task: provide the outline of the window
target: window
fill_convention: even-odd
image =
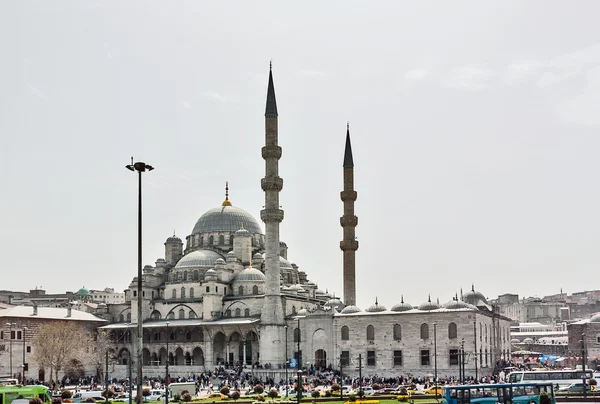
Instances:
[[[208,286],[206,286],[206,293],[209,293],[210,291],[210,287]]]
[[[393,353],[393,366],[402,366],[402,351],[400,350],[394,350]]]
[[[26,351],[28,352],[26,353],[31,353],[31,346],[27,346]]]
[[[250,311],[247,307],[244,312],[244,316],[247,317],[251,316],[250,315]]]
[[[259,290],[257,285],[254,285],[252,291],[253,289],[253,295],[257,295],[259,294]]]
[[[175,319],[175,315],[174,312],[170,312],[167,317],[169,319]]]
[[[239,286],[238,291],[238,295],[242,296],[244,294],[243,291],[244,291],[243,286]]]
[[[213,245],[214,243],[214,236],[210,235],[212,236],[209,236],[209,245]]]
[[[421,366],[430,366],[430,351],[428,350],[422,350],[420,351],[421,361]]]
[[[184,271],[183,278],[184,281],[187,281],[188,279],[188,275],[187,271]]]
[[[225,285],[224,289],[224,293],[222,294],[226,295],[227,293],[227,288]]]
[[[20,340],[21,338],[22,340],[22,333],[21,331],[17,331],[17,335],[16,339]]]
[[[301,333],[299,328],[295,328],[294,331],[294,342],[300,342],[301,340]]]
[[[459,363],[459,350],[457,349],[450,349],[449,352],[449,365],[458,365]]]
[[[179,312],[179,319],[185,319],[185,313],[184,309],[180,309]]]
[[[225,240],[223,235],[222,235],[220,236],[219,237],[219,245],[223,245],[225,244]]]
[[[229,244],[232,245],[233,245],[234,241],[234,236],[232,235],[230,235],[229,240]]]
[[[368,325],[370,326],[367,326],[366,334],[367,332],[367,337],[366,337],[368,341],[374,341],[375,337],[375,331],[373,326],[372,325]]]
[[[225,315],[227,316],[225,317],[231,317],[231,310],[227,310]]]
[[[343,366],[349,366],[350,364],[350,358],[349,351],[343,351],[342,350],[340,359],[342,367]]]
[[[189,295],[190,293],[190,298],[194,298],[194,288],[190,288],[190,292]]]
[[[188,317],[189,318],[191,319],[196,318],[196,315],[194,311],[190,311]]]
[[[133,293],[133,297],[136,297],[137,295],[137,291],[134,290]]]
[[[367,351],[367,366],[375,366],[376,364],[376,352],[374,351]]]
[[[395,324],[393,328],[393,339],[397,341],[402,339],[402,334],[401,325],[397,324]]]
[[[186,331],[186,340],[190,341],[191,340],[191,336],[192,336],[190,331]]]
[[[173,289],[172,292],[172,298],[176,298],[177,297],[177,293],[176,289]]]
[[[341,330],[341,340],[349,340],[349,329],[347,326],[343,326]]]
[[[599,344],[600,344],[600,334],[597,334],[596,339],[596,343]],[[2,338],[1,336],[0,339]]]
[[[182,287],[181,290],[181,298],[185,298],[185,287]]]
[[[125,318],[123,314],[121,313],[119,316],[119,322],[125,322]]]
[[[203,245],[203,237],[200,237],[200,239],[199,244],[202,245]]]
[[[126,321],[130,323],[131,323],[131,316],[132,316],[131,312],[128,312],[126,316]]]
[[[292,306],[292,314],[296,314],[296,307],[294,306]]]
[[[4,331],[0,331],[0,339],[4,339]]]
[[[218,286],[215,286],[215,292],[218,293]]]
[[[456,323],[452,322],[448,325],[448,338],[451,339],[456,339],[457,337],[457,327]]]
[[[429,328],[427,324],[425,323],[423,323],[420,328],[420,338],[423,339],[428,339],[429,337]]]
[[[199,272],[196,270],[194,270],[192,274],[192,280],[197,281],[199,278]]]
[[[236,308],[235,311],[235,317],[240,317],[241,315],[241,310],[240,308]]]

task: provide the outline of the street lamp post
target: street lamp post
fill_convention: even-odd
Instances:
[[[476,321],[473,321],[474,337],[474,354],[475,374],[475,381],[478,382],[478,362],[477,343],[477,336]]]
[[[26,364],[25,359],[26,361],[26,346],[25,335],[25,331],[28,330],[28,327],[23,327],[22,336],[23,345],[22,354],[22,379],[21,381],[24,386],[26,384],[25,380]]]
[[[586,359],[585,340],[586,334],[582,333],[581,347],[582,351],[582,364],[583,384],[583,396],[585,399],[587,394],[586,377],[585,369],[586,363]]]
[[[289,326],[285,325],[285,359],[285,379],[286,399],[288,396],[289,387],[288,370],[288,365],[289,361],[288,356],[288,327]]]
[[[298,332],[297,339],[297,343],[298,357],[297,364],[298,368],[297,377],[297,403],[300,404],[301,399],[303,390],[302,379],[302,373],[300,343],[301,339],[300,322],[300,315],[297,319],[297,328]]]
[[[166,324],[167,329],[166,334],[166,353],[165,384],[165,404],[168,404],[169,400],[169,341],[170,337],[169,330],[169,321],[167,321]]]
[[[155,168],[143,162],[139,162],[133,163],[133,156],[132,158],[132,164],[125,166],[129,171],[138,171],[138,269],[137,274],[138,278],[137,287],[137,318],[138,334],[137,359],[137,393],[136,400],[137,404],[142,404],[143,400],[143,346],[143,336],[142,319],[143,321],[142,296],[143,293],[142,288],[142,173],[146,171],[150,171]]]
[[[461,361],[460,366],[462,370],[461,373],[462,376],[461,383],[464,383],[465,378],[466,380],[465,369],[465,361],[464,338],[462,338],[461,343]]]
[[[434,329],[434,377],[435,395],[437,398],[437,327],[436,329],[437,325],[434,321],[433,325]]]
[[[9,326],[10,337],[9,344],[9,352],[10,350],[9,359],[9,366],[10,376],[12,379],[13,375],[13,327],[17,324],[10,322],[12,323],[6,323],[7,326]]]

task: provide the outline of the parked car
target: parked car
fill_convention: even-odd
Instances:
[[[584,386],[583,382],[574,382],[576,383],[571,383],[570,385],[562,387],[559,388],[558,391],[569,392],[583,392],[584,390]],[[589,390],[589,386],[587,386],[588,388]]]
[[[442,393],[442,387],[440,386],[434,387],[436,386],[433,386],[429,388],[424,390],[425,395],[426,394],[436,395],[441,395]]]

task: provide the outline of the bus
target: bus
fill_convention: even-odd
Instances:
[[[556,370],[514,371],[509,374],[507,380],[508,383],[526,383],[547,382],[559,387],[565,387],[573,383],[581,382],[585,378],[586,380],[593,378],[593,373],[592,369],[584,371],[580,369],[578,370]]]
[[[475,404],[479,403],[486,404],[539,404],[540,400],[540,393],[545,392],[551,399],[551,403],[556,404],[556,400],[554,392],[554,385],[551,383],[524,383],[520,384],[480,384],[453,386],[443,386],[442,395],[442,404]]]
[[[30,399],[37,397],[41,399],[44,403],[52,403],[52,398],[46,386],[34,385],[28,385],[24,386],[20,385],[7,385],[5,386],[0,386],[0,404],[28,404]]]

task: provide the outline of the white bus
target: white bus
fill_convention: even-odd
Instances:
[[[564,387],[569,385],[572,383],[581,382],[584,378],[587,380],[593,378],[593,371],[586,369],[585,372],[580,369],[578,370],[539,370],[529,371],[519,370],[511,372],[508,376],[507,383],[524,383],[547,382],[552,382],[555,386]]]

